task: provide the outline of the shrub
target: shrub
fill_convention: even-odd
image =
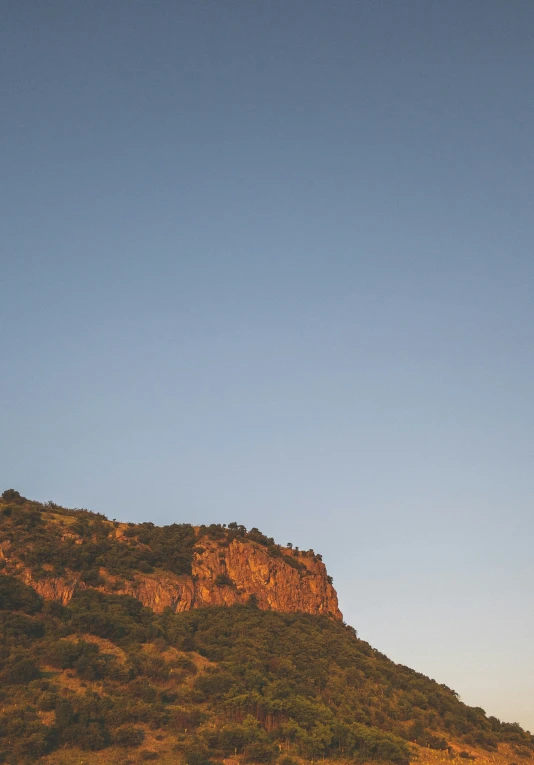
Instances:
[[[214,580],[214,584],[219,587],[224,586],[235,586],[231,578],[226,574],[218,574]]]
[[[66,699],[61,699],[57,701],[56,708],[56,726],[61,730],[65,729],[72,725],[75,719],[75,713],[72,704]]]
[[[21,504],[25,502],[26,498],[21,496],[19,492],[13,489],[7,489],[2,493],[1,497],[6,503]]]
[[[138,678],[129,684],[129,689],[130,694],[146,703],[153,703],[157,697],[157,689],[149,682],[143,678]]]
[[[172,713],[171,721],[173,728],[180,730],[188,730],[196,728],[204,722],[205,714],[199,709],[188,710],[182,709],[174,709]]]
[[[43,711],[50,711],[55,710],[60,697],[58,693],[46,691],[38,698],[38,708]]]
[[[231,675],[224,672],[217,671],[215,672],[208,672],[198,677],[195,681],[194,685],[195,689],[199,690],[207,697],[213,697],[217,698],[222,696],[231,688],[234,683],[234,681]]]
[[[209,757],[209,752],[206,746],[199,742],[195,742],[184,748],[184,753],[186,765],[212,765],[211,761]]]
[[[5,645],[9,644],[21,647],[21,646],[34,641],[44,635],[44,625],[39,621],[20,612],[0,612],[0,634]]]
[[[179,656],[173,663],[173,668],[181,669],[188,673],[192,675],[195,675],[199,672],[194,662],[185,656]]]
[[[62,669],[73,668],[75,664],[82,652],[82,644],[68,639],[61,639],[51,644],[46,651],[44,657],[47,663],[56,668]]]
[[[34,661],[30,658],[23,657],[25,658],[16,659],[8,664],[2,674],[2,680],[7,684],[26,684],[40,676],[39,670]]]
[[[71,741],[82,749],[95,751],[106,748],[110,743],[110,734],[102,724],[92,722],[87,725],[79,724],[72,727],[73,735]]]
[[[49,730],[40,725],[38,729],[26,736],[22,737],[18,743],[18,747],[21,754],[30,757],[32,762],[35,758],[39,758],[46,754],[51,750],[53,743],[53,739]]]
[[[5,610],[18,611],[22,611],[29,614],[33,614],[41,611],[43,604],[43,599],[33,589],[14,577],[0,573],[0,609]]]
[[[284,755],[278,761],[279,765],[298,765],[298,763],[295,759],[290,756],[286,755]]]
[[[122,747],[136,747],[143,743],[145,738],[145,734],[143,730],[130,725],[123,725],[114,732],[113,739],[114,743]]]
[[[246,755],[246,762],[265,763],[270,763],[276,758],[278,751],[277,747],[269,741],[255,741],[247,746]]]

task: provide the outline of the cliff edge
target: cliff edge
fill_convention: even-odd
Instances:
[[[127,524],[110,521],[102,515],[83,510],[69,510],[50,503],[46,505],[28,500],[9,489],[0,499],[0,562],[4,572],[17,576],[46,599],[68,603],[76,591],[90,587],[106,593],[132,596],[157,613],[169,608],[176,613],[199,607],[246,603],[252,596],[260,609],[328,615],[337,620],[342,619],[335,590],[319,554],[277,545],[256,529],[249,530],[237,524],[194,527],[183,523],[160,528],[151,524]]]

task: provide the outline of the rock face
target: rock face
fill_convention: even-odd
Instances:
[[[291,550],[280,547],[280,554],[274,557],[261,545],[248,540],[235,539],[225,546],[214,541],[202,539],[202,548],[194,556],[191,575],[176,575],[171,573],[137,574],[132,581],[118,582],[102,568],[101,573],[107,585],[97,588],[104,592],[131,595],[156,612],[162,612],[167,606],[177,613],[198,607],[228,605],[246,602],[250,596],[255,596],[259,607],[266,610],[271,609],[284,612],[302,612],[312,614],[325,614],[341,621],[342,615],[338,607],[337,595],[327,574],[325,566],[317,557],[302,555],[295,559]],[[18,575],[46,599],[68,603],[75,591],[87,587],[75,574],[69,576],[34,579],[28,569],[19,569]]]

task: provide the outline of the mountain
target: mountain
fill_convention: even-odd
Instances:
[[[278,546],[256,529],[248,530],[236,524],[195,528],[189,525],[121,524],[94,513],[30,501],[8,489],[0,501],[0,762],[15,764],[41,761],[53,765],[138,763],[151,760],[192,765],[259,763],[297,765],[322,758],[342,763],[376,761],[406,765],[416,759],[425,764],[478,759],[481,765],[527,765],[534,751],[534,737],[515,723],[505,723],[461,702],[455,691],[387,658],[364,641],[342,621],[332,583],[318,554]]]

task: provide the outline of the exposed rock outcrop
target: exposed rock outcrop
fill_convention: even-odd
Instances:
[[[281,547],[279,556],[273,557],[265,547],[248,540],[235,539],[226,545],[210,540],[202,539],[202,551],[195,553],[191,575],[177,575],[167,572],[148,574],[137,573],[132,581],[121,581],[109,576],[104,568],[100,571],[107,584],[100,591],[131,595],[156,612],[162,612],[167,606],[176,613],[198,607],[245,603],[251,595],[256,596],[258,607],[285,612],[301,612],[313,614],[327,614],[337,619],[343,619],[338,607],[337,596],[329,578],[324,564],[317,557],[302,555],[295,559],[291,550]],[[46,599],[68,603],[77,589],[83,589],[87,586],[74,574],[62,577],[34,578],[28,568],[18,569],[18,575]],[[288,562],[290,555],[297,564]]]

